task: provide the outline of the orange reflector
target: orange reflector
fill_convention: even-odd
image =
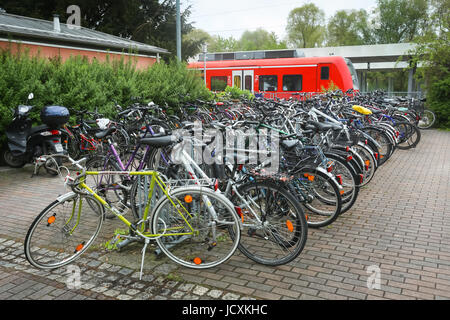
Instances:
[[[81,250],[82,250],[82,249],[84,246],[84,244],[80,244],[76,247],[75,251],[78,252]]]
[[[305,217],[308,222],[308,215],[305,214]]]
[[[56,218],[55,216],[50,216],[52,217],[49,217],[47,221],[49,225],[50,224],[51,224],[55,222]]]
[[[286,223],[286,225],[289,231],[292,232],[293,232],[294,228],[294,227],[291,221],[289,220],[287,220]]]
[[[244,216],[241,208],[236,206],[235,205],[235,210],[237,214],[241,217],[242,223],[244,222]]]
[[[365,164],[366,166],[370,166],[370,160],[365,160]]]
[[[200,265],[202,263],[202,259],[198,257],[194,258],[193,262],[197,265]]]
[[[316,176],[310,175],[308,176],[308,180],[312,182],[313,180],[314,182],[315,177]]]
[[[340,190],[340,194],[342,195],[346,192],[344,190]]]
[[[184,198],[184,201],[187,203],[191,203],[193,199],[192,200],[192,196],[188,195],[187,194]]]

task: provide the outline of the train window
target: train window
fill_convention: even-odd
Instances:
[[[329,80],[329,67],[321,67],[321,80]]]
[[[211,91],[224,91],[227,85],[227,76],[215,76],[211,77]]]
[[[259,91],[278,91],[278,77],[275,75],[263,75],[259,76]]]
[[[241,76],[239,75],[235,75],[234,78],[234,87],[236,87],[240,89],[241,89]]]
[[[244,89],[247,90],[252,91],[252,76],[250,75],[246,75],[244,79]]]
[[[301,91],[302,89],[302,75],[284,75],[283,78],[283,91]]]

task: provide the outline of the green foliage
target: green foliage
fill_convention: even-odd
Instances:
[[[381,44],[405,42],[410,42],[419,35],[428,31],[430,22],[428,15],[429,0],[377,0],[376,17],[372,22],[374,35],[376,42]]]
[[[326,88],[323,86],[321,86],[321,92],[323,93],[327,93],[334,92],[338,90],[340,90],[339,86],[338,86],[331,80],[329,83],[327,88]]]
[[[368,22],[368,13],[362,9],[360,10],[341,10],[336,12],[329,21],[327,27],[327,46],[345,46],[369,44],[372,38]]]
[[[307,48],[320,47],[325,39],[325,12],[312,3],[308,3],[298,8],[293,9],[289,14],[288,18],[286,31],[287,31],[289,43],[298,48]]]
[[[246,90],[241,90],[240,88],[227,86],[224,91],[216,93],[215,97],[219,100],[235,99],[239,99],[243,98],[251,100],[255,97],[254,96],[250,91]]]
[[[262,28],[258,28],[257,30],[253,31],[245,31],[242,35],[238,43],[239,49],[243,51],[262,50],[267,50],[286,49],[287,47],[285,42],[278,41],[276,34],[273,32],[270,33]]]
[[[25,103],[29,93],[33,92],[35,97],[29,104],[35,106],[30,116],[39,124],[40,110],[44,105],[60,105],[77,110],[96,110],[110,117],[115,116],[114,100],[123,106],[129,105],[135,97],[140,97],[145,101],[151,101],[163,106],[176,107],[181,101],[180,94],[184,95],[189,94],[189,99],[197,99],[208,100],[212,99],[212,93],[207,89],[198,73],[187,69],[185,64],[176,61],[164,62],[154,65],[145,70],[136,70],[134,61],[124,59],[101,62],[94,59],[91,63],[85,58],[78,56],[72,57],[64,62],[58,59],[49,60],[41,57],[30,57],[27,53],[19,50],[19,54],[12,54],[8,50],[0,52],[0,128],[0,143],[5,140],[4,131],[6,126],[12,121],[12,111],[17,105]]]
[[[437,114],[436,126],[443,128],[450,128],[450,18],[450,1],[446,0],[435,0],[431,2],[432,6],[431,18],[433,25],[434,32],[430,32],[416,39],[417,46],[413,53],[415,56],[415,63],[421,63],[421,68],[418,69],[418,77],[425,80],[425,88],[427,92],[427,106]]]

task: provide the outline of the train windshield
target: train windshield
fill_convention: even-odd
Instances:
[[[349,59],[345,59],[350,72],[352,77],[353,85],[353,89],[355,90],[359,90],[359,83],[357,73],[352,63]]]

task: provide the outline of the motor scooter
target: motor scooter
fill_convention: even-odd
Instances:
[[[61,134],[60,127],[69,121],[70,114],[67,108],[60,106],[46,106],[41,111],[40,117],[43,124],[36,126],[32,126],[32,121],[29,117],[30,112],[34,106],[24,105],[19,105],[14,110],[14,116],[12,122],[6,127],[7,144],[2,153],[2,157],[6,164],[14,168],[20,168],[29,163],[35,163],[37,159],[45,155],[64,155],[66,152],[61,143]],[[44,163],[47,172],[55,175],[58,173],[56,164],[52,160]],[[34,97],[33,93],[29,93],[27,103]]]

